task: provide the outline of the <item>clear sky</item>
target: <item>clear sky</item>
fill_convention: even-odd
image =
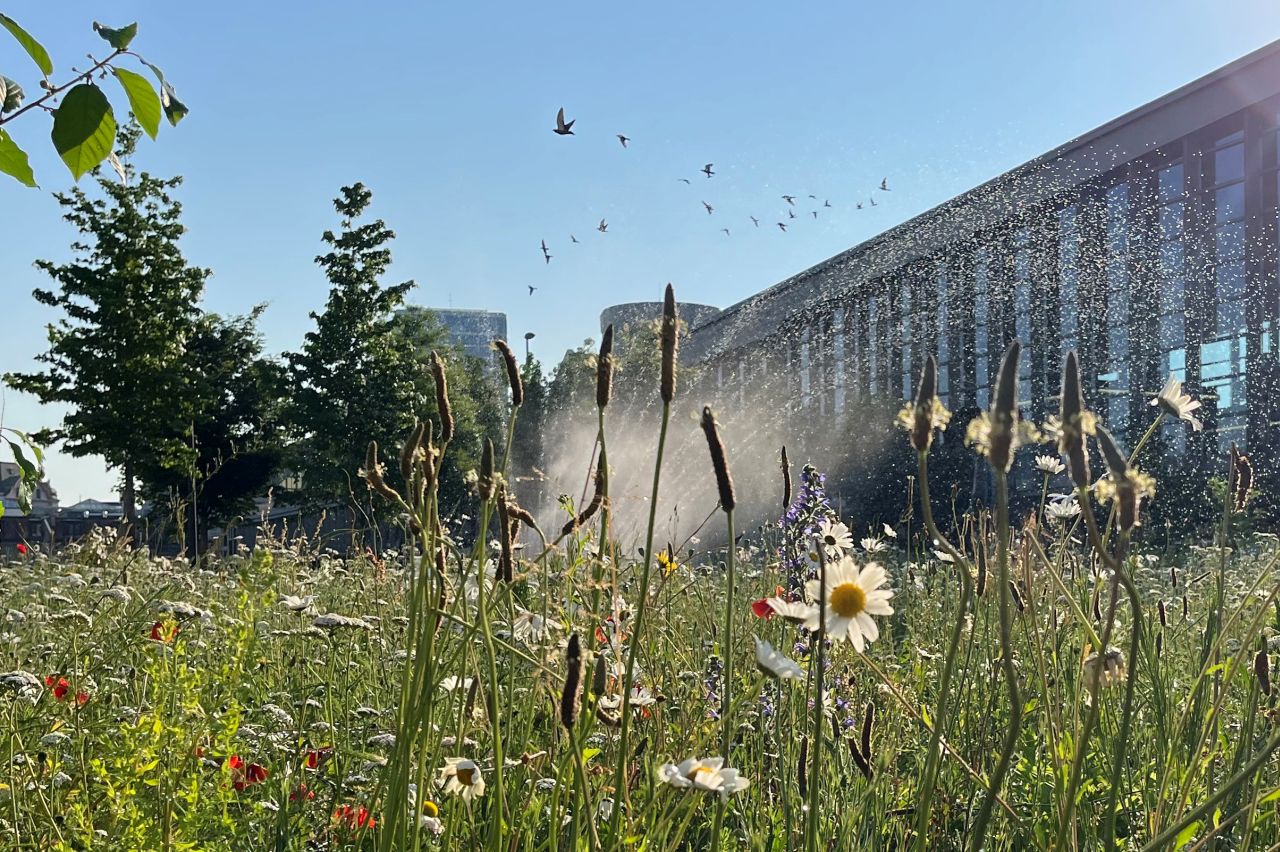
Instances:
[[[1280,5],[1268,0],[1044,3],[736,2],[560,3],[258,2],[187,3],[0,0],[0,7],[46,43],[61,81],[67,68],[104,47],[89,25],[140,22],[135,48],[163,68],[192,112],[183,124],[141,144],[138,165],[160,175],[183,174],[188,260],[213,269],[206,306],[227,313],[269,302],[262,325],[271,352],[296,348],[328,289],[313,263],[322,230],[337,223],[330,202],[341,185],[361,180],[374,190],[374,211],[396,230],[394,279],[415,279],[414,303],[506,311],[513,340],[532,330],[535,350],[547,366],[598,329],[598,311],[615,302],[658,298],[669,280],[682,300],[729,305],[1279,37]],[[73,234],[50,195],[71,182],[48,142],[49,120],[34,113],[9,128],[32,155],[42,191],[0,181],[0,371],[30,368],[53,315],[30,298],[31,288],[48,284],[31,261],[66,258]],[[99,462],[53,451],[48,468],[64,502],[113,494],[116,480]],[[59,414],[9,390],[4,396],[4,424],[32,430],[55,421]],[[36,90],[34,67],[15,44],[0,37],[0,71]],[[550,133],[560,105],[576,123],[570,138]],[[854,209],[886,175],[892,192],[875,194],[880,206]],[[797,195],[797,220],[787,220],[783,193]],[[538,247],[545,238],[554,257],[548,266]],[[711,180],[697,170],[714,162]],[[623,151],[617,132],[634,140]]]

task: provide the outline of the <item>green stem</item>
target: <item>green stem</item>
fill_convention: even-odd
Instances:
[[[610,820],[609,838],[615,843],[619,836],[623,807],[626,800],[625,777],[631,716],[631,694],[636,660],[646,621],[653,556],[654,534],[661,470],[670,416],[670,403],[664,402],[652,486],[645,547],[633,636],[628,648],[621,708],[621,725],[617,758],[614,775],[615,801]]]
[[[816,852],[818,845],[817,833],[818,825],[820,768],[824,727],[824,712],[823,689],[825,657],[825,624],[827,608],[827,562],[824,545],[819,544],[816,549],[819,556],[819,616],[817,630],[810,633],[810,640],[813,644],[814,666],[813,673],[814,691],[814,729],[812,737],[812,746],[809,752],[806,845],[807,852]]]
[[[1000,647],[1009,703],[1008,727],[999,760],[990,778],[990,786],[982,801],[977,817],[971,829],[974,850],[981,849],[986,838],[985,833],[996,799],[1013,758],[1020,732],[1023,710],[1012,653],[1012,622],[1009,577],[1008,550],[1009,538],[1007,473],[998,469],[995,474],[998,534],[997,540],[998,556],[999,631]]]

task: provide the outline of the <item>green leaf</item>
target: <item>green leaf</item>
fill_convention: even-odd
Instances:
[[[114,142],[117,127],[110,103],[101,89],[91,84],[80,84],[68,91],[54,113],[52,140],[56,149],[76,180],[102,162],[110,152]]]
[[[131,109],[140,126],[152,139],[156,138],[159,129],[161,116],[161,105],[160,98],[154,87],[142,75],[126,69],[113,67],[112,71],[127,95]]]
[[[26,152],[16,145],[8,134],[0,129],[0,172],[9,175],[25,185],[33,188],[37,186]]]
[[[0,113],[12,111],[18,108],[26,95],[20,84],[10,78],[0,75]]]
[[[118,29],[107,27],[95,21],[92,28],[116,50],[127,50],[131,42],[137,33],[137,23],[132,23],[125,27]]]
[[[174,89],[169,83],[162,83],[161,101],[166,116],[172,126],[176,126],[190,111],[177,97]]]
[[[1174,843],[1174,848],[1180,849],[1192,840],[1203,825],[1203,821],[1195,821],[1183,829],[1176,837]]]
[[[27,52],[46,77],[53,73],[53,66],[49,55],[43,46],[12,19],[0,12],[0,25],[8,30]]]

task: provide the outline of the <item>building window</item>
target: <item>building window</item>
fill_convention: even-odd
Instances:
[[[1219,441],[1224,448],[1233,442],[1244,445],[1245,405],[1245,364],[1247,351],[1244,305],[1246,223],[1244,217],[1244,149],[1243,130],[1218,137],[1204,159],[1206,205],[1212,216],[1214,338],[1201,344],[1201,380],[1206,391],[1217,395]]]
[[[1130,387],[1130,324],[1129,235],[1130,204],[1128,183],[1121,183],[1109,188],[1105,198],[1105,245],[1107,361],[1103,371],[1097,377],[1104,400],[1107,424],[1115,432],[1124,433],[1129,425]]]
[[[833,406],[835,414],[841,414],[845,411],[846,399],[846,389],[845,312],[844,308],[838,308],[833,311],[832,328],[833,386]]]
[[[989,349],[990,333],[990,286],[988,265],[989,253],[986,247],[980,247],[974,255],[974,301],[975,317],[974,338],[976,403],[978,407],[984,409],[988,407],[991,376]]]
[[[1073,204],[1059,211],[1058,273],[1059,279],[1059,323],[1062,355],[1078,347],[1079,325],[1079,273],[1078,269],[1081,239],[1078,224],[1078,207]]]
[[[1024,354],[1019,361],[1019,385],[1018,402],[1024,403],[1031,398],[1030,380],[1032,368],[1031,354],[1033,346],[1031,316],[1032,295],[1031,290],[1035,283],[1031,280],[1032,246],[1031,234],[1029,228],[1019,228],[1014,235],[1013,248],[1015,338],[1022,344]]]
[[[936,323],[934,327],[936,335],[935,347],[938,365],[938,395],[944,403],[948,402],[950,351],[949,302],[947,265],[945,261],[939,263],[934,274],[934,282],[936,293],[935,311]]]

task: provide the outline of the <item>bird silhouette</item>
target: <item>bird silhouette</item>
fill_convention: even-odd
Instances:
[[[857,202],[855,206],[857,210],[859,210],[863,209],[863,205],[861,202]]]
[[[708,179],[712,177],[715,173],[712,169],[713,163],[707,163],[701,171],[705,174]]]
[[[627,148],[630,138],[622,134],[617,134],[617,137],[621,144],[624,149]]]
[[[783,232],[786,232],[787,228],[786,224],[782,222],[778,222],[777,225]]]
[[[541,242],[541,250],[544,255],[545,262],[548,264],[552,258],[547,245],[543,239]]]
[[[810,212],[815,220],[818,218],[818,213],[816,210]]]
[[[823,206],[826,208],[831,208],[832,206],[829,200],[825,200]]]
[[[879,189],[883,191],[891,191],[887,184],[887,177],[883,178],[880,184]]]
[[[749,217],[753,223],[754,226],[758,228],[759,224],[759,220],[755,217],[753,216],[749,216]]]
[[[528,285],[529,294],[531,297],[537,288],[532,285]]]
[[[703,200],[702,203],[705,208],[708,215],[712,214],[714,210],[713,206]]]
[[[553,256],[548,253],[544,255],[545,263],[548,265]]]
[[[877,206],[878,206],[876,201],[875,201],[874,197],[869,197],[869,201],[872,207]]]
[[[726,236],[730,236],[730,230],[727,228],[723,228],[721,229],[725,234]]]
[[[794,206],[794,196],[788,195],[783,195],[782,198],[785,201],[790,205]]]
[[[570,235],[571,241],[571,242],[575,243],[579,243],[579,242],[573,234]]]
[[[564,113],[564,109],[562,106],[557,113],[556,126],[552,131],[559,135],[573,135],[572,127],[576,120],[565,122]]]
[[[788,210],[788,212],[789,218],[793,219],[797,218],[793,210]]]
[[[810,194],[809,193],[808,198],[811,199],[816,200],[816,195]]]
[[[689,179],[683,178],[679,178],[678,180],[687,184],[687,185],[691,185],[691,181]]]
[[[541,242],[541,249],[544,254],[546,254],[548,250],[548,247],[544,239]]]
[[[599,224],[597,230],[602,233],[606,233],[608,227],[606,219],[601,219]]]

